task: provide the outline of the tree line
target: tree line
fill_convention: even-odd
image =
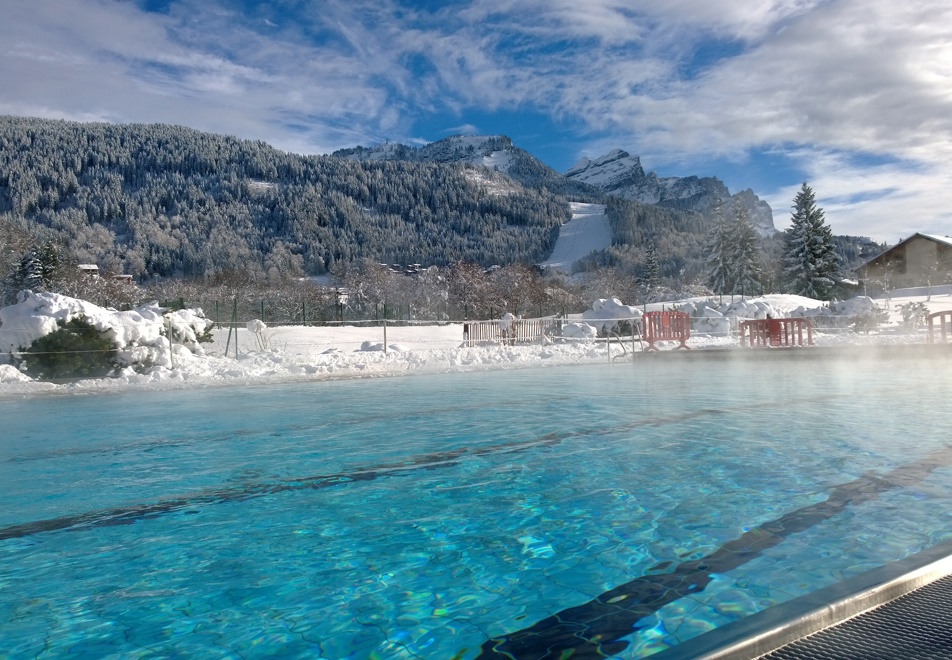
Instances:
[[[613,197],[606,199],[606,213],[612,228],[613,241],[609,248],[594,252],[575,266],[580,271],[611,269],[623,277],[634,278],[659,297],[658,287],[665,291],[704,290],[717,294],[752,295],[774,292],[793,293],[824,300],[853,294],[848,281],[851,270],[885,248],[864,237],[834,236],[810,186],[804,183],[793,201],[792,224],[786,231],[760,235],[754,227],[745,208],[738,204],[728,211],[722,203],[716,203],[710,215],[655,206]]]
[[[241,298],[287,298],[271,292],[307,276],[330,273],[353,294],[354,311],[417,304],[418,309],[442,309],[447,317],[490,315],[499,308],[520,313],[535,308],[577,310],[585,298],[618,297],[627,302],[652,301],[681,294],[791,292],[823,298],[835,295],[844,270],[868,255],[869,239],[832,236],[807,184],[794,202],[793,227],[786,233],[759,237],[740,208],[727,215],[718,207],[710,216],[610,197],[605,200],[613,244],[582,259],[575,268],[589,275],[578,284],[556,274],[542,275],[529,266],[550,255],[561,224],[571,218],[566,191],[592,202],[592,193],[558,185],[558,177],[516,149],[512,165],[522,182],[495,171],[457,162],[434,162],[441,154],[409,154],[405,160],[362,161],[342,152],[335,156],[300,156],[281,152],[265,144],[164,125],[87,124],[0,116],[0,274],[5,274],[5,298],[8,303],[20,288],[48,288],[127,303],[135,294],[123,292],[123,284],[104,279],[97,283],[66,275],[76,263],[96,263],[104,273],[125,273],[149,287],[156,298],[182,298],[204,302]],[[425,264],[426,276],[397,277],[381,264]],[[333,295],[306,293],[314,308],[334,309]],[[50,277],[49,255],[55,253],[61,276]],[[292,299],[308,287],[294,283]],[[430,150],[451,148],[451,141]]]
[[[362,162],[327,156],[301,156],[281,152],[265,144],[164,125],[87,124],[0,116],[0,232],[29,235],[34,244],[51,240],[68,250],[71,261],[96,263],[106,272],[131,274],[138,282],[161,276],[211,277],[220,272],[243,269],[253,279],[325,274],[338,262],[350,263],[364,257],[382,262],[445,265],[464,259],[485,265],[540,261],[551,252],[561,223],[571,217],[566,199],[543,188],[526,187],[490,170],[473,177],[471,165],[400,161]],[[481,182],[495,177],[500,185],[488,186]]]

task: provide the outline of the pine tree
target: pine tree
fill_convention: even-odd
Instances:
[[[17,277],[20,288],[35,291],[41,291],[45,289],[45,284],[43,274],[43,262],[40,252],[37,248],[33,247],[22,258],[17,271]]]
[[[56,245],[50,240],[45,243],[43,247],[39,252],[40,262],[41,260],[40,268],[43,285],[48,288],[59,273],[59,254]]]
[[[58,271],[59,262],[56,247],[50,240],[41,249],[33,245],[21,258],[19,262],[12,268],[5,281],[4,303],[9,304],[15,302],[16,294],[21,290],[42,291],[49,290]]]
[[[785,233],[783,261],[783,274],[788,292],[822,300],[829,299],[837,280],[839,271],[839,260],[835,253],[832,232],[825,222],[823,210],[816,205],[813,190],[804,182],[794,201],[791,227]]]
[[[714,220],[707,241],[706,249],[707,255],[707,280],[710,287],[715,293],[721,293],[730,292],[733,281],[730,265],[731,256],[730,251],[730,233],[720,200],[718,200],[714,210]]]
[[[645,253],[644,276],[645,285],[650,289],[660,286],[661,280],[661,269],[659,259],[656,248],[651,244],[647,244]]]
[[[733,286],[732,293],[747,295],[762,289],[761,279],[762,273],[758,258],[758,237],[756,231],[750,221],[748,213],[742,205],[738,204],[735,210],[735,218],[730,228],[729,234],[730,256],[730,268]]]

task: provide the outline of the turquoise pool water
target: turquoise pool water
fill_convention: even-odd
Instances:
[[[952,452],[945,447],[952,429],[947,362],[836,363],[820,360],[771,360],[765,363],[657,359],[631,364],[101,396],[34,398],[0,402],[0,657],[62,657],[544,658],[648,655],[728,622],[952,538]]]

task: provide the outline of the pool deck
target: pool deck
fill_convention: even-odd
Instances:
[[[945,542],[927,550],[750,616],[697,637],[651,657],[660,660],[742,660],[765,657],[774,660],[799,659],[879,658],[952,658],[952,542]]]

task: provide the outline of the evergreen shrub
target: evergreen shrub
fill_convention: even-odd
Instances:
[[[30,377],[45,380],[77,378],[98,378],[106,376],[117,366],[116,362],[118,350],[112,341],[82,316],[72,318],[69,322],[58,321],[59,329],[36,340],[23,352],[26,372]]]
[[[852,317],[849,322],[851,329],[856,333],[868,334],[879,329],[880,325],[886,322],[889,316],[888,310],[877,307],[871,309],[863,312]]]
[[[914,302],[909,302],[896,307],[901,315],[903,320],[902,324],[904,328],[915,330],[925,325],[926,319],[929,313],[928,309],[924,303],[918,301]]]

